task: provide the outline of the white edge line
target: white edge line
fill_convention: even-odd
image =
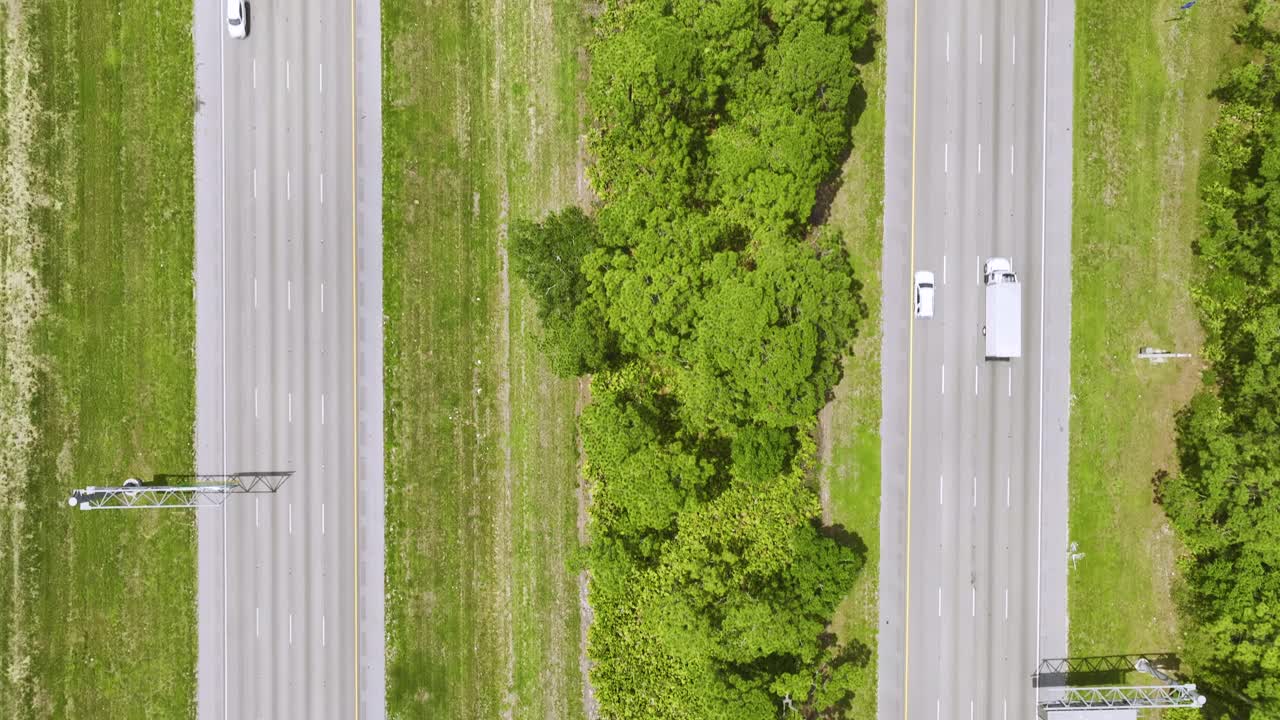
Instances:
[[[220,31],[221,19],[221,9],[217,8],[217,17],[219,58],[220,164],[220,272],[221,394],[221,472],[225,474],[227,470],[226,443],[226,270],[226,162],[225,139],[226,118],[225,107],[225,39]],[[228,615],[227,522],[225,502],[222,506],[222,576],[223,598],[222,639],[223,719],[229,720],[229,642]]]
[[[1041,655],[1041,569],[1043,506],[1043,418],[1044,376],[1043,371],[1044,349],[1044,323],[1045,275],[1042,270],[1041,275],[1040,332],[1039,417],[1037,512],[1037,529],[1036,648],[1035,662],[1039,664]],[[1041,241],[1041,258],[1043,267],[1046,242],[1046,209],[1047,157],[1047,77],[1049,10],[1050,0],[1045,0],[1043,29],[1044,53],[1042,83],[1042,134]],[[1035,691],[1037,706],[1040,698],[1038,686]]]

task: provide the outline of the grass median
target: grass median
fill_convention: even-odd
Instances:
[[[10,0],[3,5],[3,142],[6,160],[0,207],[3,223],[0,353],[0,476],[0,643],[6,666],[0,678],[0,716],[8,718],[73,717],[184,717],[193,715],[195,654],[195,552],[193,519],[184,513],[79,513],[65,506],[73,486],[116,484],[126,476],[189,471],[193,463],[194,369],[192,114],[194,108],[190,2],[163,0],[54,0],[39,3]]]
[[[1178,637],[1171,591],[1179,548],[1160,507],[1153,503],[1151,479],[1159,469],[1175,470],[1173,416],[1197,388],[1201,363],[1197,358],[1153,365],[1135,358],[1142,345],[1195,354],[1203,340],[1190,294],[1193,240],[1197,232],[1197,183],[1206,135],[1217,114],[1209,93],[1239,53],[1229,34],[1241,14],[1240,3],[1203,3],[1180,15],[1172,4],[1150,0],[1080,0],[1076,6],[1072,363],[1072,415],[1070,435],[1070,537],[1086,555],[1069,574],[1070,654],[1085,655],[1176,650]]]
[[[878,0],[875,4],[876,20],[872,46],[875,55],[860,67],[866,103],[853,130],[853,148],[843,170],[843,184],[832,205],[830,222],[841,229],[853,261],[868,313],[844,365],[844,375],[822,417],[824,519],[857,533],[867,546],[866,564],[833,620],[833,628],[842,641],[855,640],[872,645],[872,651],[847,719],[872,720],[876,717],[876,642],[878,622],[879,516],[880,512],[881,328],[881,259],[883,242],[885,41],[885,1]]]
[[[567,563],[578,543],[575,414],[580,385],[553,377],[535,346],[535,308],[522,287],[508,275],[503,242],[508,222],[580,201],[579,137],[583,132],[580,93],[585,83],[578,53],[589,29],[579,4],[565,1],[518,5],[493,0],[485,3],[383,7],[387,444],[387,585],[388,707],[390,717],[582,717],[584,704],[579,655],[581,624],[578,582]]]

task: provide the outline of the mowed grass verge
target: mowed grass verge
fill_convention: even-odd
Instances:
[[[0,428],[0,648],[0,717],[180,718],[192,716],[196,649],[194,528],[192,515],[174,512],[81,513],[66,507],[73,486],[115,484],[125,477],[190,471],[193,462],[194,380],[192,84],[191,4],[182,0],[9,0],[3,4],[3,191],[0,195],[0,258],[5,280],[0,293]]]
[[[387,614],[389,714],[397,718],[581,717],[584,703],[579,660],[580,619],[578,583],[567,562],[578,544],[575,412],[580,385],[552,377],[535,345],[535,310],[523,287],[508,273],[503,245],[508,223],[579,201],[580,92],[586,80],[578,53],[589,29],[579,4],[563,0],[529,5],[490,2],[388,5],[383,8],[387,447]]]
[[[1135,358],[1141,345],[1195,353],[1203,340],[1190,294],[1194,262],[1192,244],[1198,230],[1197,182],[1208,130],[1216,118],[1216,103],[1208,97],[1223,72],[1240,56],[1229,35],[1240,14],[1240,2],[1200,3],[1179,21],[1174,4],[1152,0],[1080,0],[1076,6],[1072,355],[1070,453],[1070,537],[1086,555],[1069,575],[1069,648],[1073,656],[1175,650],[1179,643],[1171,591],[1179,547],[1160,507],[1152,502],[1151,478],[1158,469],[1175,470],[1173,417],[1198,386],[1200,360],[1179,360],[1157,367]]]
[[[873,720],[876,716],[876,642],[878,622],[878,574],[879,552],[881,379],[880,358],[882,313],[880,272],[883,241],[883,190],[885,52],[884,43],[885,1],[877,0],[873,58],[861,67],[866,106],[853,130],[853,148],[843,170],[843,184],[832,205],[830,222],[842,231],[853,260],[867,312],[844,367],[844,375],[822,417],[824,509],[830,521],[858,534],[867,546],[866,565],[850,593],[838,609],[832,624],[841,641],[858,640],[872,647],[862,684],[846,717],[855,720]]]

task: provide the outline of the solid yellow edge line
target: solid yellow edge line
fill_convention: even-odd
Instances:
[[[909,694],[910,608],[911,512],[912,468],[913,370],[914,336],[914,309],[910,301],[911,314],[909,320],[907,450],[906,475],[906,544],[904,618],[904,720],[908,720]],[[911,149],[910,250],[910,266],[912,282],[914,282],[916,219],[916,155],[917,109],[918,39],[918,0],[913,1],[912,74]]]
[[[359,601],[358,588],[359,566],[359,534],[358,515],[359,505],[358,482],[358,406],[358,329],[357,276],[356,141],[355,0],[350,0],[350,23],[351,120],[352,224],[351,258],[353,315],[353,343],[352,347],[353,369],[353,484],[353,588],[354,608],[353,612],[355,660],[354,664],[355,716],[356,720],[360,718],[359,619]]]

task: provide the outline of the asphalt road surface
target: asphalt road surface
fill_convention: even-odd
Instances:
[[[250,4],[249,37],[240,41],[227,37],[223,0],[201,0],[195,9],[198,111],[196,121],[197,267],[197,467],[202,473],[290,469],[296,473],[277,495],[232,497],[222,509],[198,514],[199,564],[198,715],[203,718],[343,718],[384,716],[382,588],[380,152],[377,7],[365,7],[356,19],[352,0],[259,0]],[[360,57],[358,98],[352,74]]]
[[[891,0],[887,21],[885,301],[881,609],[878,717],[897,718],[1035,718],[1036,695],[1030,679],[1040,658],[1066,655],[1066,481],[1070,311],[1070,138],[1073,5],[1069,2]],[[1022,283],[1022,357],[1006,362],[984,360],[983,332],[985,301],[980,265],[993,256],[1010,257]],[[935,317],[912,318],[912,272],[931,269],[936,281]]]

